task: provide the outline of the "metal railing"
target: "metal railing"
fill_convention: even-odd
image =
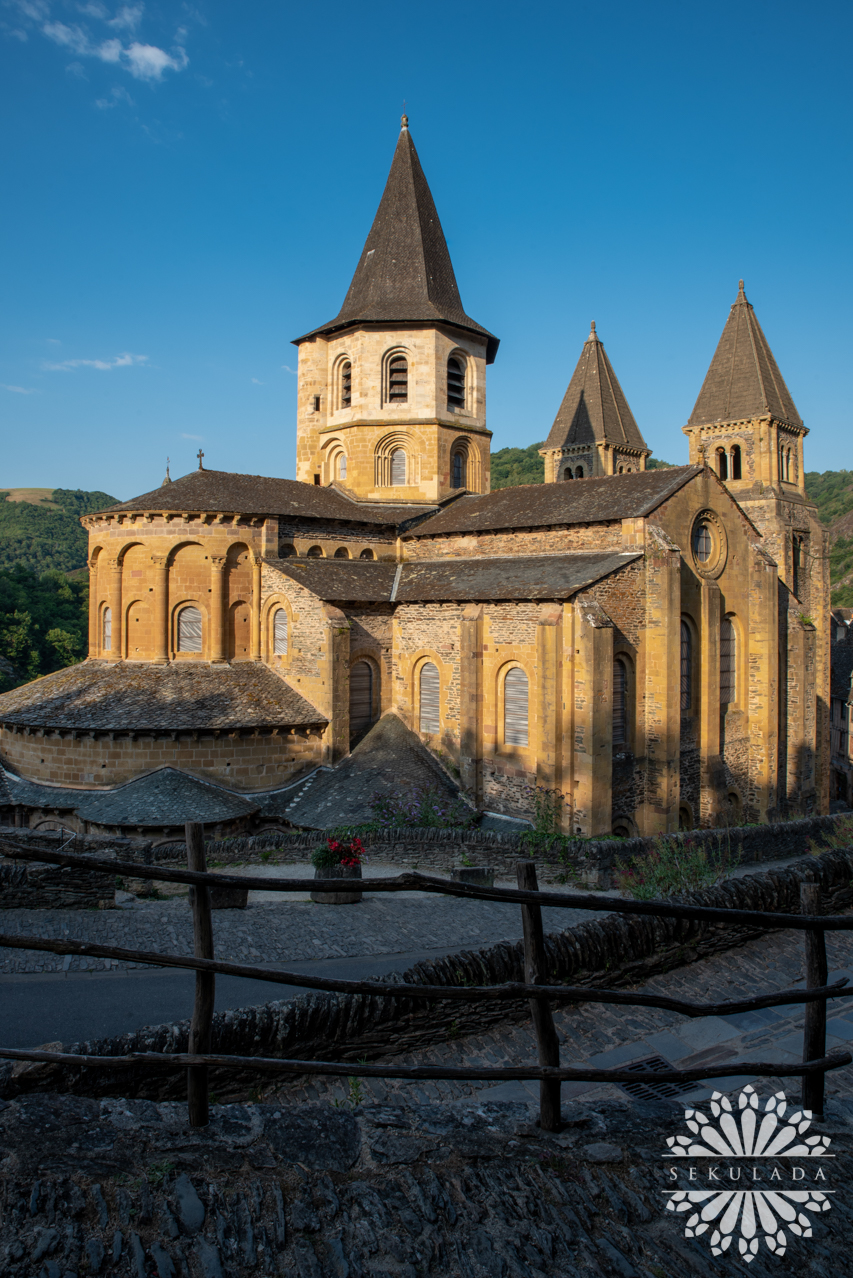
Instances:
[[[540,1080],[540,1126],[549,1131],[560,1127],[560,1083],[565,1082],[685,1084],[741,1075],[802,1078],[802,1104],[819,1118],[823,1115],[825,1072],[853,1064],[851,1053],[838,1048],[826,1053],[826,1000],[853,997],[845,978],[828,986],[825,930],[853,931],[853,915],[821,916],[819,885],[801,884],[801,914],[607,898],[592,894],[539,891],[534,863],[527,861],[517,863],[518,889],[480,887],[411,872],[389,879],[359,879],[350,885],[360,892],[418,891],[521,905],[524,943],[524,981],[482,986],[427,985],[314,976],[215,960],[210,888],[227,886],[278,892],[338,892],[342,879],[271,878],[207,872],[202,825],[186,824],[187,870],[27,848],[7,839],[0,840],[0,854],[7,857],[192,886],[194,957],[181,956],[80,941],[0,934],[0,947],[111,959],[196,971],[195,997],[187,1053],[133,1053],[123,1056],[97,1056],[32,1049],[0,1048],[0,1058],[98,1068],[149,1067],[153,1069],[186,1068],[190,1125],[203,1126],[209,1122],[208,1068],[230,1067],[282,1074],[471,1081]],[[539,1065],[493,1067],[398,1065],[291,1059],[211,1053],[216,973],[327,992],[455,1002],[530,1002]],[[774,991],[747,999],[700,1003],[639,992],[549,984],[541,906],[754,926],[764,930],[794,929],[805,932],[806,988]],[[551,1004],[581,1002],[659,1008],[692,1018],[726,1015],[786,1005],[805,1004],[803,1063],[739,1061],[688,1069],[656,1071],[562,1067]]]

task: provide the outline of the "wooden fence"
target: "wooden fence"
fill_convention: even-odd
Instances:
[[[517,863],[518,889],[477,887],[411,872],[389,879],[358,881],[359,892],[425,891],[473,899],[517,903],[521,906],[524,944],[524,981],[488,986],[440,986],[318,977],[215,960],[210,888],[228,886],[277,892],[340,891],[341,880],[287,879],[207,873],[202,825],[186,824],[187,871],[23,847],[12,840],[0,839],[0,851],[4,856],[193,886],[194,957],[186,957],[78,941],[0,934],[0,947],[115,959],[196,971],[195,998],[187,1053],[135,1053],[124,1056],[99,1056],[0,1047],[0,1058],[92,1067],[186,1068],[189,1121],[195,1128],[208,1124],[208,1069],[214,1065],[282,1074],[376,1077],[416,1080],[540,1080],[540,1126],[552,1132],[560,1127],[560,1086],[563,1081],[682,1084],[739,1075],[802,1078],[802,1105],[818,1117],[823,1116],[825,1072],[849,1065],[853,1058],[845,1049],[826,1052],[826,1000],[853,997],[845,978],[827,986],[826,930],[853,930],[852,915],[821,916],[818,884],[801,885],[801,915],[689,905],[668,901],[646,902],[605,898],[591,894],[539,891],[533,862]],[[505,1067],[402,1066],[229,1055],[210,1052],[216,973],[335,993],[382,995],[422,1000],[529,1002],[540,1064]],[[758,926],[766,930],[791,929],[804,931],[807,988],[784,990],[733,1001],[700,1003],[635,992],[549,984],[541,910],[545,906]],[[725,1015],[785,1005],[806,1004],[802,1065],[741,1061],[682,1070],[650,1071],[561,1067],[551,1003],[584,1002],[661,1008],[692,1018]]]

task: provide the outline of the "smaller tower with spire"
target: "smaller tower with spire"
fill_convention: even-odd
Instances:
[[[646,445],[592,320],[590,331],[547,440],[540,452],[545,460],[545,482],[549,482],[645,470],[651,451]]]

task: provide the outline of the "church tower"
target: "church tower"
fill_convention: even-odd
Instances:
[[[539,450],[545,461],[545,482],[646,470],[646,459],[650,454],[601,341],[594,321],[545,445]]]
[[[387,184],[342,309],[333,320],[299,339],[297,478],[305,483],[338,486],[359,500],[400,505],[438,502],[458,490],[487,494],[490,486],[489,454],[491,433],[486,429],[486,365],[494,361],[499,340],[465,314],[437,211],[404,116]]]
[[[803,444],[807,431],[740,280],[737,295],[685,431],[689,441],[689,462],[712,467],[762,534],[762,546],[777,564],[780,581],[779,616],[780,687],[779,712],[779,801],[783,815],[827,810],[830,769],[829,734],[829,607],[830,597],[828,536],[806,491]],[[796,749],[787,749],[787,741],[798,741]]]

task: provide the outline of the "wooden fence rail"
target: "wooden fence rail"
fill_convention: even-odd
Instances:
[[[300,1074],[411,1079],[540,1080],[540,1126],[549,1131],[560,1127],[560,1085],[562,1081],[683,1083],[741,1075],[802,1078],[803,1105],[822,1118],[825,1072],[853,1064],[849,1051],[836,1049],[826,1054],[826,1000],[853,996],[844,979],[828,986],[824,930],[853,930],[853,916],[820,916],[820,889],[812,884],[802,886],[800,915],[653,902],[624,901],[588,894],[539,891],[533,862],[518,862],[518,889],[482,888],[409,872],[394,879],[360,880],[359,891],[378,892],[418,890],[474,899],[518,903],[522,908],[525,981],[482,987],[427,986],[315,977],[218,961],[214,958],[210,887],[226,885],[280,892],[337,890],[340,880],[280,879],[207,873],[202,825],[187,823],[188,871],[22,847],[10,839],[0,840],[0,853],[16,858],[191,885],[194,934],[194,958],[65,940],[0,935],[0,946],[104,957],[196,971],[196,992],[187,1053],[136,1053],[121,1057],[89,1056],[58,1052],[0,1048],[0,1058],[100,1068],[117,1067],[186,1068],[190,1125],[201,1127],[208,1123],[208,1071],[211,1066]],[[529,1000],[540,1065],[513,1067],[395,1066],[237,1056],[210,1052],[217,972],[329,992],[387,994],[397,998],[479,1001]],[[542,905],[754,926],[764,930],[791,928],[805,932],[807,988],[712,1004],[701,1004],[632,992],[546,985],[547,959],[541,913]],[[593,1002],[659,1007],[692,1017],[716,1015],[801,1003],[806,1005],[803,1065],[762,1062],[719,1063],[698,1069],[654,1071],[560,1068],[559,1045],[550,1002]]]

